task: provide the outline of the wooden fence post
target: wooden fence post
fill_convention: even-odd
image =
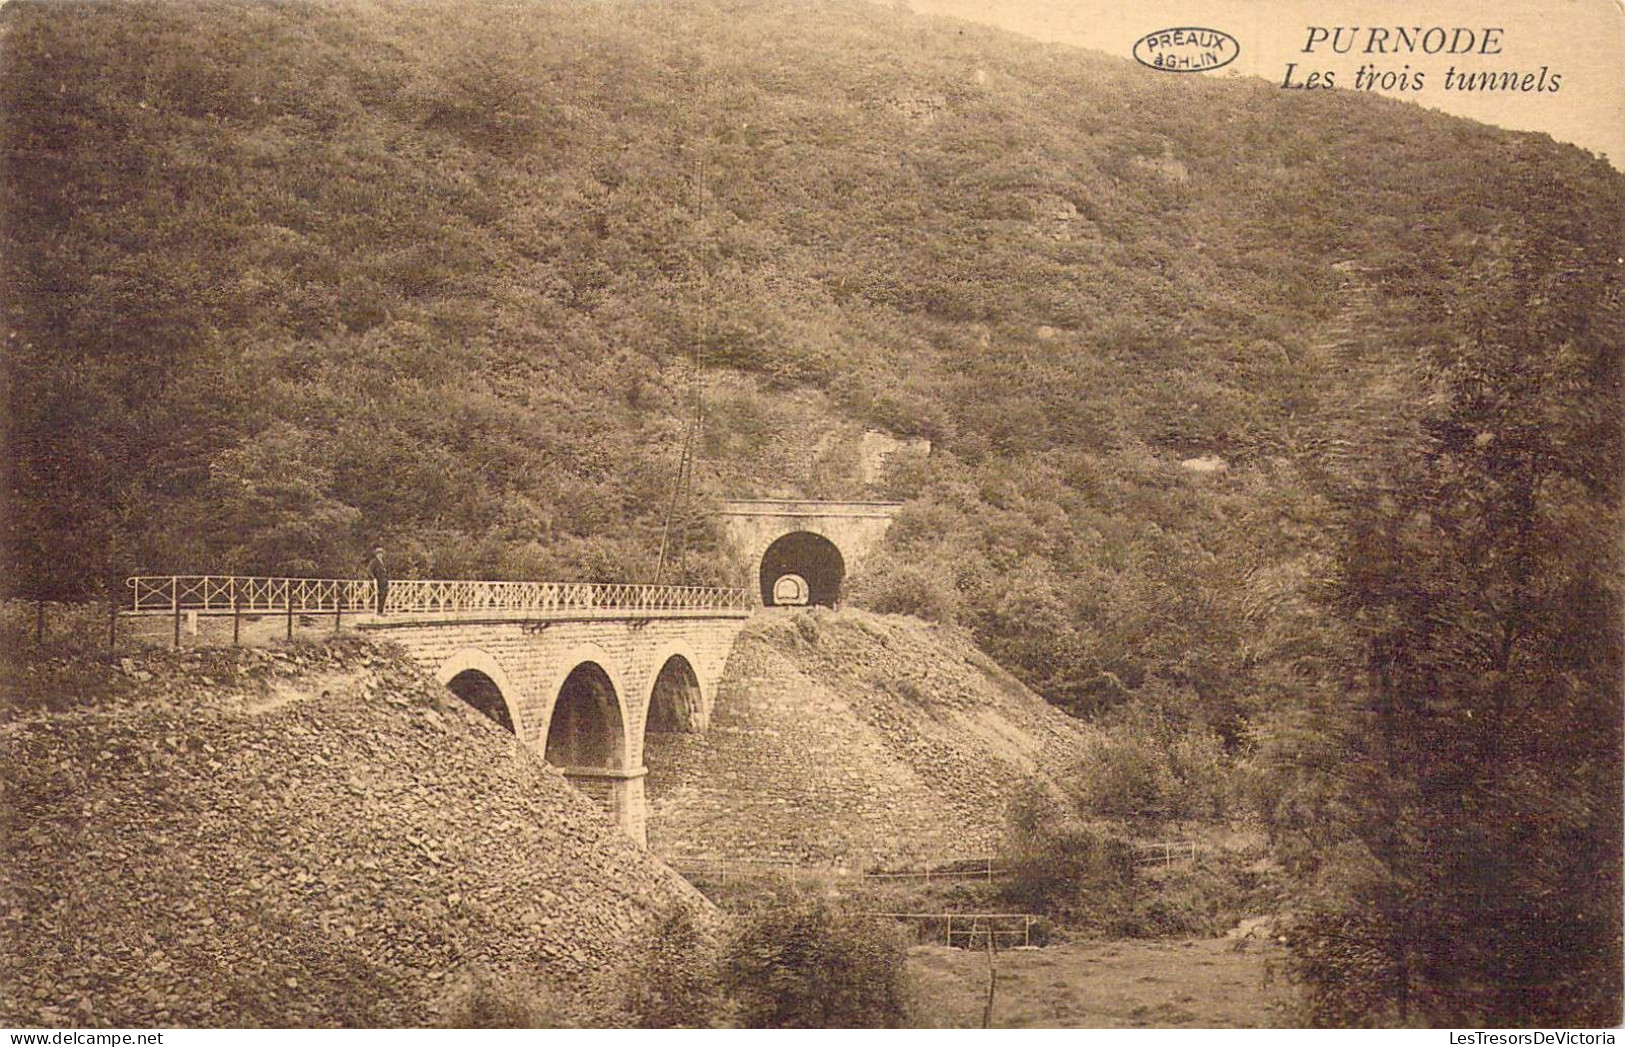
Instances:
[[[233,620],[233,646],[239,645],[240,640],[241,610],[240,612],[241,596],[235,585],[235,576],[230,581],[230,590]]]
[[[343,606],[345,598],[343,584],[344,583],[340,582],[335,584],[335,622],[334,631],[336,635],[342,631],[342,622]]]
[[[291,579],[287,579],[284,584],[284,592],[286,607],[286,638],[291,641],[294,634],[294,620],[292,596]]]
[[[991,1024],[994,1008],[997,978],[996,958],[993,937],[993,922],[991,916],[988,921],[987,953],[989,966],[987,997],[984,1010],[983,1021],[983,1029],[991,1028]]]
[[[171,588],[173,619],[173,646],[177,648],[181,645],[181,611],[178,596],[178,577],[172,577]]]

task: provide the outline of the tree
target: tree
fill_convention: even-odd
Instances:
[[[1341,599],[1365,649],[1363,731],[1351,732],[1349,757],[1368,769],[1353,830],[1375,861],[1374,872],[1350,892],[1345,908],[1307,926],[1297,945],[1328,1018],[1336,1018],[1338,994],[1360,993],[1390,1010],[1365,1019],[1438,1024],[1615,1024],[1620,1016],[1620,784],[1621,575],[1618,551],[1622,449],[1618,412],[1621,367],[1617,291],[1599,275],[1608,270],[1552,237],[1528,238],[1504,265],[1491,258],[1464,309],[1467,337],[1435,354],[1439,407],[1426,419],[1421,442],[1390,491],[1374,493],[1353,519],[1342,567]]]

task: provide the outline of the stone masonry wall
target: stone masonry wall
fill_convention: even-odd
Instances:
[[[707,732],[650,734],[646,751],[650,849],[663,856],[776,859],[800,863],[894,868],[993,854],[1004,841],[1008,804],[1030,784],[1057,790],[1091,742],[1091,730],[1052,707],[999,669],[963,633],[905,617],[811,609],[757,614],[736,642]]]

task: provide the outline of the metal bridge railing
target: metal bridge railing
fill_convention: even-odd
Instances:
[[[610,616],[622,613],[693,612],[750,613],[752,591],[736,588],[621,584],[400,579],[388,583],[387,611],[402,614],[455,614],[475,612],[523,612],[543,617]],[[132,599],[125,613],[142,614],[327,613],[371,610],[376,602],[376,582],[365,580],[194,575],[190,576],[135,576],[126,580]]]
[[[205,614],[253,614],[279,612],[314,613],[367,608],[374,603],[376,590],[374,581],[324,579],[227,576],[135,576],[126,580],[133,600],[126,611],[137,614],[169,614],[178,611]]]

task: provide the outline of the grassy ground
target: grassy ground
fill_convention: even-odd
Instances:
[[[1037,950],[1000,952],[993,1025],[1002,1028],[1162,1028],[1271,1027],[1289,1025],[1294,993],[1278,973],[1285,950],[1273,943],[1227,939],[1069,943]],[[931,945],[911,949],[910,967],[916,981],[920,1014],[935,1028],[980,1027],[987,988],[986,954]]]

